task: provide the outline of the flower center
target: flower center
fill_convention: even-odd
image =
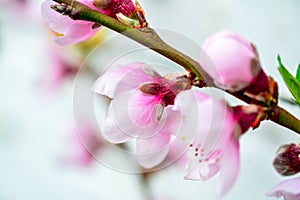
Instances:
[[[155,82],[149,83],[145,83],[141,85],[139,89],[145,94],[157,96],[161,101],[161,105],[165,107],[169,105],[174,105],[174,101],[178,93],[184,90],[187,90],[191,88],[191,86],[189,82],[182,76],[178,76],[180,77],[175,77],[174,79],[170,80],[166,78],[161,77],[158,79],[158,83],[153,83]]]
[[[190,156],[191,156],[199,158],[199,160],[197,161],[201,162],[203,157],[205,156],[204,151],[203,147],[202,149],[201,146],[202,145],[198,145],[196,146],[192,144],[189,145],[190,149],[190,152],[189,150]]]
[[[188,155],[190,159],[190,161],[187,167],[188,167],[188,171],[193,172],[193,174],[197,174],[197,176],[193,178],[195,179],[200,180],[206,180],[216,174],[219,169],[218,164],[221,154],[222,153],[218,150],[214,150],[210,152],[206,152],[206,150],[199,144],[190,144],[189,147]]]
[[[140,88],[141,91],[146,94],[157,96],[159,97],[163,106],[174,105],[174,102],[176,95],[178,92],[172,90],[167,86],[161,84],[155,83],[148,83],[141,85]]]

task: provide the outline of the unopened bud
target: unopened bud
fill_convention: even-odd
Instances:
[[[293,175],[299,172],[300,172],[300,144],[296,145],[297,144],[287,144],[289,145],[284,145],[279,148],[277,152],[277,156],[275,158],[273,162],[273,165],[278,173],[284,176],[288,176]]]
[[[204,41],[203,48],[204,51],[201,57],[201,64],[203,68],[214,80],[215,84],[224,89],[228,90],[232,92],[236,92],[241,90],[253,83],[255,79],[260,73],[264,74],[260,66],[258,55],[254,46],[248,41],[237,34],[229,31],[221,31],[209,37]],[[263,82],[263,86],[267,85],[268,81],[266,75],[263,80],[259,80]],[[261,87],[260,85],[256,85],[256,87]]]

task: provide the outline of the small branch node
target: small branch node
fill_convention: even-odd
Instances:
[[[73,1],[71,5],[69,5],[64,3],[51,5],[51,8],[56,11],[62,14],[63,15],[67,15],[71,17],[72,18],[76,15],[77,11],[76,10],[73,6]]]

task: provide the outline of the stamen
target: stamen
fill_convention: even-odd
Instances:
[[[142,85],[141,84],[140,89],[141,91],[146,94],[153,95],[158,95],[161,91],[162,88],[161,87],[158,83],[146,83]]]

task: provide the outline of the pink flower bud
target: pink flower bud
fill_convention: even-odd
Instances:
[[[203,47],[204,51],[201,57],[201,64],[203,68],[214,80],[216,85],[224,89],[228,90],[232,92],[238,91],[248,86],[259,73],[261,70],[259,62],[257,53],[253,45],[249,42],[240,36],[235,33],[228,31],[221,31],[207,38],[204,42]]]

